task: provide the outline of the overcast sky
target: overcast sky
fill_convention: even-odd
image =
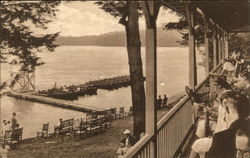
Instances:
[[[82,2],[76,1],[78,2],[63,2],[59,5],[57,14],[56,19],[53,19],[53,22],[49,24],[48,29],[46,33],[50,32],[51,33],[60,31],[62,36],[76,36],[93,35],[97,35],[109,32],[116,31],[124,31],[124,26],[118,23],[119,19],[115,18],[108,13],[104,12],[101,8],[100,10],[97,5],[95,5],[93,1]],[[171,21],[177,21],[178,18],[175,14],[164,11],[161,8],[157,22],[159,27],[160,26]],[[140,20],[140,28],[145,28],[145,23],[142,17]],[[39,32],[43,34],[43,31]]]

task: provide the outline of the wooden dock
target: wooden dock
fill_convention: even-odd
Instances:
[[[82,112],[92,113],[96,113],[101,112],[107,110],[107,109],[102,108],[98,107],[94,107],[86,105],[79,104],[68,101],[42,96],[36,95],[31,92],[27,93],[21,93],[13,91],[9,91],[8,96],[10,96],[16,98],[23,99],[31,101],[38,102],[46,104],[48,104],[56,106],[67,109],[74,110]]]

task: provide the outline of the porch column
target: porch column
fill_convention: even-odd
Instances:
[[[220,33],[217,34],[218,44],[218,63],[216,64],[220,63],[220,62],[222,58],[221,47],[222,49],[221,42],[221,37]]]
[[[228,48],[229,50],[228,45],[228,34],[226,34],[225,37],[225,57],[228,58],[229,56],[229,51]]]
[[[221,45],[222,59],[226,58],[225,57],[225,36],[223,32],[221,38],[222,38],[221,41]]]
[[[217,56],[218,50],[217,52],[218,48],[218,43],[217,36],[217,32],[214,26],[213,28],[213,68],[215,68],[216,67],[218,63]]]
[[[157,128],[157,120],[156,109],[157,87],[157,43],[157,39],[156,34],[157,36],[156,24],[157,16],[159,12],[160,4],[155,1],[142,1],[143,12],[145,17],[146,25],[145,45],[146,53],[146,133],[154,136],[150,144],[150,158],[157,158],[157,134],[156,136]]]
[[[207,17],[204,17],[204,22],[205,30],[204,28],[205,43],[205,72],[206,76],[208,76],[210,71],[210,45],[208,31],[209,33],[209,26]]]
[[[187,17],[189,28],[189,86],[194,89],[197,84],[197,72],[196,59],[195,44],[194,27],[194,7],[189,4],[186,5]]]

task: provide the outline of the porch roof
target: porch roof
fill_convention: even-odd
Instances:
[[[181,0],[161,0],[162,4],[163,5],[185,16],[186,16],[186,4],[188,3],[194,6],[200,10],[209,18],[221,28],[225,31],[229,33],[232,32],[250,32],[250,1],[246,0],[191,0],[187,1]]]

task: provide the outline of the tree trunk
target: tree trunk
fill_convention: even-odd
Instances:
[[[141,132],[145,132],[145,92],[144,85],[143,72],[141,54],[141,46],[139,30],[138,17],[139,19],[138,10],[138,2],[134,1],[127,1],[128,10],[127,17],[128,15],[127,25],[125,25],[126,30],[127,42],[127,48],[129,65],[131,84],[132,99],[133,113],[133,124],[134,136],[138,139],[140,138],[140,134]]]

